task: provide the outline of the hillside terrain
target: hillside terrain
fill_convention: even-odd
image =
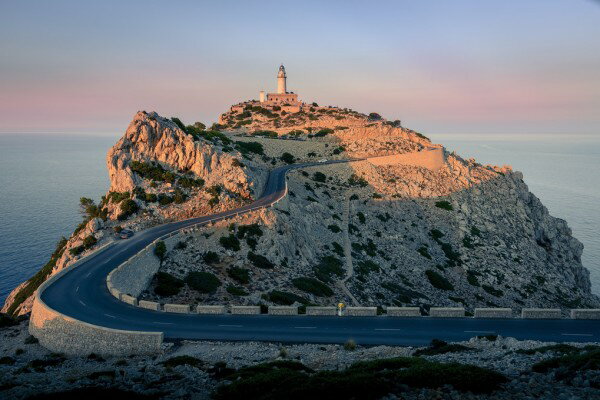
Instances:
[[[107,166],[111,182],[110,191],[98,202],[81,198],[84,220],[71,237],[60,242],[50,261],[37,275],[14,290],[1,311],[20,315],[30,311],[32,295],[43,280],[114,238],[123,228],[137,231],[153,225],[239,207],[259,197],[271,168],[288,163],[337,159],[356,159],[352,163],[313,166],[293,171],[288,176],[288,195],[273,207],[184,233],[161,254],[161,269],[141,298],[184,304],[260,304],[331,305],[341,301],[348,304],[371,306],[418,305],[425,314],[430,306],[463,306],[469,311],[478,306],[529,307],[598,307],[600,300],[590,292],[589,272],[581,265],[582,244],[573,237],[565,221],[553,217],[527,187],[521,174],[508,167],[484,166],[451,153],[420,134],[372,113],[368,115],[346,109],[305,105],[299,113],[269,110],[252,101],[220,115],[219,122],[208,129],[201,123],[185,126],[180,120],[164,118],[155,113],[137,112],[121,140],[107,152]]]

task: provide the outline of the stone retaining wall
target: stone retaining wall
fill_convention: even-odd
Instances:
[[[474,313],[474,318],[512,318],[512,309],[508,308],[475,308]]]
[[[190,305],[172,304],[164,304],[163,308],[165,312],[182,313],[190,313]]]
[[[453,318],[460,318],[465,316],[465,309],[461,307],[452,307],[448,308],[436,307],[431,307],[429,312],[430,317]]]
[[[226,310],[224,305],[198,305],[196,308],[196,312],[199,314],[225,314]]]
[[[574,319],[600,319],[600,309],[572,309],[570,313],[571,318]]]
[[[310,306],[306,307],[306,315],[317,316],[333,316],[337,315],[337,307],[333,306],[328,307],[318,306]]]
[[[155,302],[148,301],[144,300],[140,300],[138,303],[138,305],[139,307],[152,310],[159,311],[161,310],[161,307],[159,303]]]
[[[377,307],[347,307],[344,312],[345,315],[352,316],[377,316]]]
[[[231,306],[231,314],[246,315],[254,315],[259,314],[261,313],[260,306]]]
[[[298,307],[288,306],[269,306],[268,309],[268,314],[271,315],[297,315],[298,313]]]
[[[421,315],[420,308],[418,307],[387,307],[387,315],[393,317],[420,317]]]
[[[531,308],[522,309],[522,315],[521,313],[522,318],[533,319],[560,319],[562,315],[560,309],[553,309]]]

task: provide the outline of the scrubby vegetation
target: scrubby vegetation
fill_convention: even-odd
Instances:
[[[228,267],[227,272],[228,276],[240,283],[245,284],[249,283],[250,280],[249,275],[249,270],[247,269],[242,268],[234,266],[233,266],[229,268]]]
[[[164,272],[158,272],[155,276],[156,285],[154,289],[155,294],[162,296],[172,296],[178,294],[180,290],[184,285],[184,281],[168,273]]]
[[[446,210],[451,211],[453,210],[451,203],[445,200],[441,201],[437,201],[435,204],[436,207]]]
[[[276,304],[285,305],[291,305],[296,302],[303,304],[309,304],[309,301],[306,299],[293,293],[283,291],[275,290],[270,291],[265,297],[265,299],[272,302]]]
[[[208,294],[215,293],[218,287],[221,286],[221,282],[214,274],[207,272],[192,271],[187,274],[185,278],[185,283],[191,288],[199,292]]]
[[[332,283],[332,275],[336,275],[339,277],[343,276],[344,271],[342,267],[343,262],[334,256],[326,256],[321,258],[321,260],[319,264],[312,269],[316,277],[323,282],[328,283]]]
[[[156,243],[154,249],[154,253],[156,257],[158,257],[161,262],[166,258],[167,250],[165,242],[161,240]]]
[[[219,239],[221,246],[228,250],[238,251],[241,249],[240,244],[240,242],[235,235],[231,234],[228,236],[224,236]]]
[[[501,374],[491,370],[474,366],[455,363],[439,363],[412,357],[393,358],[361,362],[356,363],[342,371],[324,371],[314,372],[300,363],[292,361],[282,361],[259,364],[254,366],[241,368],[226,378],[232,383],[218,387],[214,397],[217,400],[225,400],[242,398],[251,400],[255,399],[270,400],[286,398],[291,400],[310,399],[379,399],[392,392],[400,395],[399,384],[415,388],[437,388],[444,385],[451,385],[458,391],[478,393],[490,393],[508,380]]]
[[[425,273],[431,285],[438,289],[450,291],[454,289],[453,285],[444,277],[436,271],[430,269],[425,271]]]
[[[292,280],[293,285],[300,290],[310,293],[316,296],[323,297],[328,297],[333,295],[333,290],[328,286],[316,279],[307,277],[301,277]]]
[[[428,348],[418,349],[412,354],[415,356],[427,355],[425,356],[443,354],[453,352],[471,351],[474,349],[458,344],[449,344],[442,340],[437,339],[433,339],[430,344]]]
[[[248,260],[252,263],[255,267],[265,269],[272,269],[276,266],[264,256],[254,253],[250,251],[247,255]]]

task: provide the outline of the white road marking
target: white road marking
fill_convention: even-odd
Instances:
[[[105,313],[103,314],[106,316],[112,318],[117,318],[115,316]]]
[[[581,333],[563,333],[560,335],[565,336],[593,336],[593,334]]]
[[[169,325],[173,325],[173,323],[161,322],[153,322],[156,324]]]
[[[79,286],[77,286],[76,289],[76,294],[79,290]]]
[[[294,327],[294,329],[316,329],[316,327],[305,327],[302,326],[298,327]]]
[[[219,325],[217,326],[224,327],[244,327],[241,325],[237,325],[221,324],[223,325]]]
[[[489,334],[493,334],[496,332],[494,331],[478,331],[466,330],[463,332],[468,333],[474,333]]]
[[[81,300],[78,301],[84,306],[88,306]]]
[[[89,272],[86,276],[86,278],[90,276],[91,274],[91,272]]]
[[[377,328],[373,330],[380,331],[399,331],[402,329],[394,328]]]

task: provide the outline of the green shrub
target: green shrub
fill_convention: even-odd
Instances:
[[[248,260],[252,263],[255,267],[265,269],[272,269],[276,266],[275,265],[265,257],[261,255],[254,253],[250,251],[247,255]]]
[[[287,152],[285,152],[281,155],[280,160],[288,164],[293,164],[295,161],[295,157],[291,154]]]
[[[453,285],[444,277],[435,271],[430,269],[425,271],[427,277],[432,286],[438,289],[445,290],[454,290]]]
[[[8,314],[0,313],[0,328],[2,328],[19,325],[19,323],[17,319],[12,317]]]
[[[348,180],[348,184],[351,186],[355,186],[364,187],[368,186],[368,182],[366,179],[355,174],[352,174]]]
[[[157,195],[152,193],[146,193],[145,197],[145,201],[148,203],[153,203],[158,201]]]
[[[343,247],[338,243],[336,242],[332,242],[333,250],[338,256],[343,257],[345,256]]]
[[[228,235],[230,236],[224,236],[219,239],[219,241],[222,247],[229,250],[238,251],[242,248],[240,246],[240,241],[232,234]]]
[[[161,262],[166,258],[167,250],[166,245],[164,241],[158,241],[155,246],[154,248],[154,252],[155,256],[157,256]]]
[[[165,272],[159,272],[155,275],[156,285],[154,291],[156,295],[163,296],[170,296],[177,295],[182,287],[184,286],[184,282],[180,279],[172,275]]]
[[[174,183],[176,179],[177,175],[170,171],[168,171],[159,164],[155,162],[148,163],[144,162],[136,161],[132,161],[130,164],[130,169],[135,173],[144,179],[160,182]]]
[[[428,251],[428,248],[424,246],[421,246],[417,251],[424,257],[428,259],[432,259],[432,258]]]
[[[184,280],[187,285],[191,288],[202,293],[215,293],[217,289],[221,284],[220,280],[212,273],[204,272],[192,271],[187,274]]]
[[[262,144],[257,142],[248,142],[236,141],[235,143],[237,150],[241,153],[246,156],[251,153],[257,154],[260,155],[264,155],[264,150]]]
[[[364,224],[366,222],[366,218],[364,214],[365,213],[359,212],[358,211],[357,216],[358,218],[360,223]]]
[[[14,365],[16,361],[13,357],[7,356],[2,356],[4,357],[0,357],[0,365]]]
[[[458,344],[449,344],[443,340],[433,339],[430,344],[428,348],[420,349],[416,350],[413,354],[415,356],[428,355],[426,356],[435,355],[449,353],[462,352],[467,351],[471,351],[474,349]]]
[[[263,234],[263,232],[260,226],[260,225],[255,223],[255,224],[244,225],[240,225],[238,228],[237,233],[237,237],[241,239],[245,237],[261,237]]]
[[[323,137],[330,134],[334,133],[334,130],[329,128],[323,128],[315,133],[314,136],[315,137]]]
[[[85,251],[85,246],[83,245],[78,245],[80,246],[71,247],[73,248],[69,249],[69,253],[74,256],[75,256],[79,255]]]
[[[241,287],[237,287],[232,285],[228,285],[226,289],[228,293],[229,293],[235,296],[246,296],[249,294],[245,289]]]
[[[545,373],[552,369],[558,369],[556,376],[557,380],[561,380],[574,377],[576,373],[589,370],[600,371],[600,349],[595,349],[575,354],[568,354],[563,356],[540,361],[532,366],[532,371],[540,373]]]
[[[377,272],[381,271],[379,265],[371,260],[364,260],[358,262],[356,268],[356,272],[359,276],[362,275],[367,275],[372,272]]]
[[[467,280],[470,285],[474,286],[479,287],[480,285],[477,278],[478,273],[476,273],[472,271],[467,271]]]
[[[340,227],[334,224],[330,224],[332,225],[328,225],[328,229],[334,233],[338,233],[342,231]]]
[[[158,202],[161,206],[165,206],[170,204],[173,202],[173,198],[172,197],[162,193],[160,193],[157,198]]]
[[[199,178],[198,179],[191,177],[187,176],[183,176],[178,179],[177,184],[184,188],[201,188],[204,186],[205,182],[203,179]]]
[[[290,305],[296,302],[303,304],[309,304],[309,301],[306,299],[293,293],[282,291],[277,290],[273,290],[267,294],[267,300],[276,304],[285,305]]]
[[[137,204],[134,200],[130,199],[125,199],[127,200],[122,201],[120,207],[121,213],[117,216],[118,220],[122,221],[127,219],[127,218],[133,214],[138,211],[139,208]]]
[[[542,346],[536,348],[528,349],[521,349],[515,350],[515,353],[521,354],[532,355],[537,353],[558,352],[556,353],[569,354],[578,353],[583,350],[579,348],[571,345],[561,343],[561,344]]]
[[[316,277],[323,282],[329,283],[332,282],[331,276],[334,275],[340,277],[344,275],[343,262],[334,256],[326,256],[322,257],[320,262],[317,266],[312,269]]]
[[[326,181],[326,175],[323,173],[318,171],[313,174],[313,180],[317,182],[325,183]]]
[[[348,351],[353,351],[355,350],[357,346],[355,341],[351,339],[348,339],[344,344],[344,349]]]
[[[174,249],[178,250],[182,250],[186,248],[187,248],[187,246],[186,242],[182,241],[178,241],[176,245],[175,244]]]
[[[300,290],[310,293],[316,296],[323,297],[328,297],[333,295],[333,290],[323,283],[316,279],[313,278],[303,277],[292,279],[293,285]]]
[[[435,204],[436,207],[446,210],[451,211],[453,210],[451,203],[445,200],[441,201],[437,201]]]
[[[206,251],[208,252],[203,253],[202,257],[203,261],[207,264],[215,264],[220,262],[220,260],[219,256],[216,252],[210,251]]]
[[[97,243],[97,239],[92,235],[88,235],[90,236],[85,237],[83,241],[83,246],[86,248],[84,249],[88,249],[92,247]]]
[[[249,283],[250,280],[249,275],[249,271],[250,270],[242,268],[233,266],[229,268],[228,267],[227,272],[228,276],[240,283],[245,284]]]
[[[130,198],[130,192],[109,192],[107,199],[109,201],[113,203],[117,204],[125,200]]]
[[[503,291],[495,288],[491,286],[487,285],[482,285],[481,287],[488,293],[496,297],[502,297],[503,295]]]

